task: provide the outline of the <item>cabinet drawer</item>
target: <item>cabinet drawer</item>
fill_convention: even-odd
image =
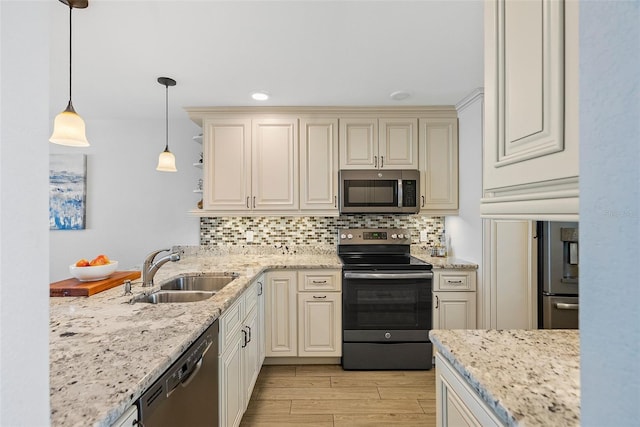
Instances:
[[[314,270],[298,271],[298,291],[317,291],[321,290],[328,291],[341,291],[341,270],[329,270],[324,269],[320,270]]]
[[[434,291],[476,291],[476,271],[445,271],[436,273],[434,283]]]
[[[233,340],[233,336],[241,328],[244,315],[244,296],[240,296],[232,305],[232,306],[225,310],[220,317],[219,330],[219,352],[222,353]]]

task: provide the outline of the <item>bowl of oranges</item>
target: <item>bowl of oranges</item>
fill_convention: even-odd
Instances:
[[[90,262],[84,258],[69,266],[70,273],[77,279],[82,282],[102,280],[107,278],[116,271],[118,265],[118,261],[111,260],[105,255],[100,254]]]

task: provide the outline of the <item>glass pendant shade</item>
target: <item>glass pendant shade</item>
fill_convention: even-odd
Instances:
[[[176,160],[174,155],[167,148],[159,155],[158,164],[156,170],[166,172],[177,172],[177,169],[175,163]]]
[[[84,121],[74,110],[70,101],[66,109],[55,117],[53,132],[49,140],[53,143],[61,145],[76,147],[86,147],[90,145],[86,137],[85,125]]]

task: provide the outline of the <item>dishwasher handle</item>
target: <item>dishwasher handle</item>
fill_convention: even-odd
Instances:
[[[347,279],[430,279],[434,276],[432,272],[409,272],[397,271],[383,272],[379,271],[373,272],[366,272],[344,272],[344,278]]]
[[[207,345],[203,352],[201,354],[198,360],[187,376],[178,383],[167,393],[167,397],[170,397],[173,392],[180,386],[186,388],[192,381],[196,377],[202,366],[203,361],[204,357],[209,350],[213,344],[215,340],[211,340]]]

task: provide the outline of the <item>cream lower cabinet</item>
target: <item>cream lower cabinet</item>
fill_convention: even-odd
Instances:
[[[470,387],[459,373],[455,371],[451,364],[438,353],[436,355],[436,427],[453,427],[470,426],[479,427],[504,426],[493,412],[480,398],[474,390]]]
[[[341,288],[341,270],[323,269],[299,270],[301,271],[277,270],[266,273],[266,357],[339,357],[342,353],[342,311]]]
[[[266,357],[282,357],[297,356],[297,272],[289,270],[283,271],[276,270],[265,273],[266,284],[265,317],[266,335]]]
[[[421,118],[419,122],[419,159],[420,181],[420,214],[444,215],[457,214],[459,206],[458,187],[458,122],[456,118],[447,118],[435,119]]]
[[[235,212],[244,215],[252,212],[297,210],[299,201],[298,192],[298,118],[254,118],[210,118],[203,121],[203,153],[204,157],[203,210]]]
[[[298,357],[340,357],[342,353],[342,309],[341,276],[340,270],[307,270],[298,272]]]
[[[485,217],[522,219],[577,220],[579,195],[578,179],[579,175],[579,68],[578,1],[551,0],[527,1],[491,0],[485,2],[485,94],[483,178],[483,197],[481,201],[481,214]]]
[[[249,400],[262,365],[259,358],[259,353],[260,332],[262,320],[259,315],[259,286],[255,281],[220,317],[219,350],[219,426],[234,427],[239,425]]]
[[[434,269],[433,292],[433,316],[432,329],[475,329],[477,324],[476,319],[477,306],[476,287],[476,270],[441,269]]]
[[[484,327],[492,329],[537,329],[537,241],[535,237],[536,229],[534,221],[520,220],[485,220],[485,248],[483,256],[485,262],[484,269]]]

